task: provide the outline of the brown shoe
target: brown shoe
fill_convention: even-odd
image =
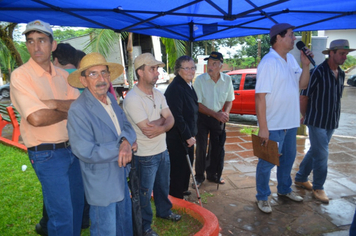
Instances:
[[[312,190],[312,186],[313,186],[311,182],[309,181],[303,182],[299,182],[295,181],[295,185],[299,187],[304,188],[308,190]]]
[[[327,203],[329,203],[329,199],[326,194],[324,190],[318,189],[320,190],[312,190],[313,194],[313,195],[316,199],[321,201],[323,203],[329,204]]]

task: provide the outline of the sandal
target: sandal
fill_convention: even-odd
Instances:
[[[225,181],[221,176],[219,181],[216,181],[216,183],[221,184],[223,184],[221,185],[225,184]]]
[[[208,178],[207,177],[208,181],[213,182],[220,184],[223,184],[221,185],[225,184],[225,180],[221,177],[220,178],[218,181],[217,177],[214,178]]]
[[[201,181],[196,180],[197,188],[199,189],[203,182],[204,181],[199,182]],[[192,183],[192,188],[195,189],[196,187],[193,181]]]

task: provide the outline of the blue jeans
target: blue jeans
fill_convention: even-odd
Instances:
[[[328,153],[329,153],[328,146],[331,138],[334,132],[334,129],[328,130],[315,127],[309,125],[308,128],[309,130],[310,148],[304,158],[300,165],[299,170],[296,175],[295,181],[300,182],[304,182],[308,181],[308,177],[313,169],[313,189],[315,190],[322,189],[326,179],[327,175],[327,171]]]
[[[91,219],[90,234],[92,236],[122,236],[133,235],[132,220],[132,216],[131,201],[128,186],[126,181],[125,188],[125,196],[123,200],[119,202],[112,203],[106,207],[90,205],[90,221]]]
[[[150,156],[135,156],[135,161],[136,167],[138,171],[140,183],[140,200],[142,216],[143,232],[144,232],[151,228],[153,214],[150,201],[152,192],[153,191],[157,217],[168,217],[171,213],[172,204],[168,198],[169,191],[170,175],[170,162],[169,155],[167,149],[165,151],[156,155]]]
[[[349,235],[352,236],[356,236],[356,210],[354,216],[354,217],[351,225],[349,231]]]
[[[291,186],[292,182],[291,175],[291,171],[296,155],[296,140],[297,128],[291,128],[293,129],[270,131],[269,139],[278,142],[279,144],[278,148],[281,155],[279,159],[281,165],[277,169],[277,179],[278,183],[277,188],[278,193],[283,194],[287,194],[292,191]],[[261,159],[259,159],[256,170],[256,184],[257,194],[256,196],[257,200],[268,200],[268,197],[271,193],[269,185],[270,176],[271,170],[275,165]]]
[[[54,236],[72,235],[79,236],[81,232],[81,228],[84,200],[84,191],[80,167],[78,158],[74,156],[70,147],[55,150],[39,151],[28,151],[30,161],[42,186],[43,200],[45,204],[49,219],[47,226],[49,235]]]

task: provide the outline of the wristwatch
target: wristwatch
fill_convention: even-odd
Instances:
[[[120,145],[124,140],[128,140],[124,137],[122,137],[119,142]]]

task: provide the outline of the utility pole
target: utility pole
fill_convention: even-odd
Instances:
[[[257,47],[258,45],[257,56],[256,67],[257,67],[261,60],[261,35],[258,35],[257,38]]]

